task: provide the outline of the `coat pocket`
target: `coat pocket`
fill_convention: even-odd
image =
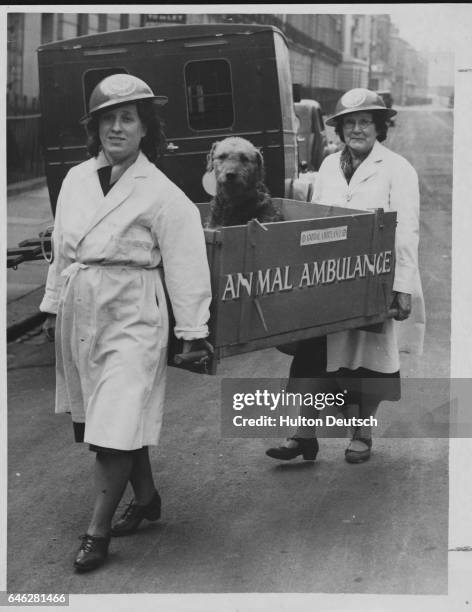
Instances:
[[[159,327],[162,325],[162,320],[161,311],[153,280],[153,274],[157,272],[154,270],[143,270],[143,287],[141,305],[142,321],[149,325]]]

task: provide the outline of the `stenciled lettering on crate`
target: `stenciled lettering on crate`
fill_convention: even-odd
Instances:
[[[300,265],[269,268],[244,273],[238,272],[226,275],[226,279],[220,301],[232,300],[241,298],[241,292],[245,292],[249,296],[260,296],[277,292],[290,291],[295,287],[302,288],[349,281],[370,276],[378,276],[391,273],[393,256],[391,249],[377,253],[326,259],[319,261],[305,262]]]
[[[215,374],[217,361],[225,357],[286,344],[347,329],[364,328],[381,333],[384,321],[391,316],[392,291],[395,269],[395,240],[396,212],[379,209],[364,211],[284,199],[272,199],[283,211],[284,221],[265,225],[253,220],[244,225],[204,230],[212,282],[213,298],[209,325],[211,333],[210,338],[215,350],[209,371]],[[207,205],[199,205],[203,221],[207,216]]]

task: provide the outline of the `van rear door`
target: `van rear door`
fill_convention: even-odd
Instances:
[[[69,167],[86,159],[85,138],[79,120],[87,110],[87,101],[94,84],[112,72],[127,72],[141,78],[151,86],[155,93],[168,96],[169,102],[160,111],[168,144],[166,153],[159,167],[195,202],[208,201],[209,197],[203,189],[201,181],[206,169],[206,157],[215,141],[233,135],[247,138],[263,151],[266,168],[266,182],[273,196],[283,196],[285,179],[296,174],[295,118],[293,108],[287,46],[283,35],[275,28],[266,26],[213,24],[202,26],[163,26],[105,33],[52,43],[40,48],[38,55],[48,184],[52,203],[54,207],[62,180]]]
[[[282,35],[270,27],[242,33],[230,32],[176,43],[172,56],[168,56],[166,64],[176,68],[171,78],[181,74],[180,90],[176,94],[175,104],[171,101],[163,111],[169,143],[163,170],[195,201],[207,201],[209,196],[203,190],[201,180],[206,168],[206,157],[213,143],[228,136],[240,136],[249,140],[263,151],[266,169],[266,182],[272,195],[283,195],[286,172],[292,177],[295,171],[293,160],[295,154],[294,143],[295,134],[290,75],[283,72],[284,80],[280,80],[280,58],[288,62],[288,51]],[[164,87],[164,94],[172,88],[169,81]]]

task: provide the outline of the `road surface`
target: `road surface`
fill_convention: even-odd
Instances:
[[[293,461],[285,464],[265,457],[264,450],[276,440],[221,438],[219,390],[222,377],[286,377],[291,359],[273,349],[226,359],[214,378],[170,369],[163,434],[159,447],[152,450],[153,468],[163,500],[163,517],[158,523],[144,525],[135,536],[112,540],[108,564],[94,572],[80,576],[71,569],[80,534],[86,530],[91,510],[93,454],[83,445],[73,444],[69,418],[53,414],[54,387],[53,350],[41,335],[8,345],[9,436],[8,495],[8,590],[32,593],[323,593],[446,594],[447,590],[448,502],[448,439],[375,438],[373,457],[364,465],[348,465],[344,460],[345,439],[323,439],[317,462]],[[449,376],[452,158],[452,111],[427,109],[401,110],[385,144],[409,159],[419,172],[421,183],[421,236],[420,263],[427,310],[427,334],[424,357],[401,356],[404,377],[440,379]],[[128,491],[122,505],[131,497]]]

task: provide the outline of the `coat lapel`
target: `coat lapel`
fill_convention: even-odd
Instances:
[[[91,192],[90,195],[96,203],[96,208],[80,239],[80,241],[106,216],[114,210],[130,197],[134,189],[136,178],[140,177],[147,176],[149,169],[150,163],[143,153],[140,152],[137,159],[134,164],[129,167],[116,183],[106,196],[104,196],[101,187],[97,172],[99,168],[104,166],[104,156],[100,153],[94,164],[91,167],[91,171],[86,180],[84,186],[87,190]]]
[[[377,173],[380,165],[384,159],[384,152],[385,148],[377,141],[376,141],[372,150],[365,160],[360,165],[354,173],[350,182],[350,187],[354,188],[358,185]]]

